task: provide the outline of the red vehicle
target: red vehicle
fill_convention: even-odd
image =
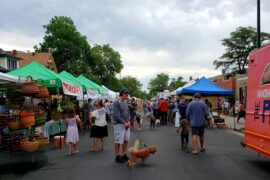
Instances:
[[[248,89],[246,109],[246,116],[245,129],[244,144],[248,147],[260,153],[270,156],[270,44],[255,51],[251,52],[249,57],[248,80]]]

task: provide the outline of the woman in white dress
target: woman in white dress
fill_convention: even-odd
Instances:
[[[75,154],[78,152],[77,149],[76,145],[79,140],[79,136],[78,132],[77,123],[80,124],[81,121],[78,115],[75,115],[75,111],[74,109],[70,109],[68,112],[68,116],[65,120],[65,124],[67,124],[68,128],[67,127],[66,139],[66,143],[68,143],[68,155]]]

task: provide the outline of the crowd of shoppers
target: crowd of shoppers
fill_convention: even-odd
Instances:
[[[129,97],[129,90],[125,88],[119,91],[119,98],[112,103],[107,100],[103,101],[93,101],[90,99],[84,104],[81,112],[80,112],[78,102],[74,103],[75,108],[67,112],[67,118],[64,120],[68,127],[66,137],[66,141],[68,145],[68,155],[77,153],[78,152],[76,144],[77,144],[79,140],[78,127],[81,128],[81,118],[83,126],[91,129],[90,138],[92,138],[92,145],[90,149],[93,152],[98,151],[98,140],[100,139],[101,150],[105,150],[106,140],[105,138],[108,137],[108,123],[112,123],[113,127],[115,157],[115,161],[119,163],[123,163],[129,160],[127,153],[128,141],[129,143],[131,131],[138,124],[138,130],[142,130],[143,126],[142,127],[143,120],[148,121],[151,129],[154,130],[157,123],[158,124],[163,125],[174,124],[181,137],[181,149],[187,151],[187,147],[189,142],[189,135],[191,131],[193,149],[191,152],[194,154],[205,151],[204,142],[204,127],[212,127],[212,104],[206,98],[204,102],[201,101],[201,95],[197,93],[191,99],[186,99],[183,97],[178,97],[174,99],[168,98],[161,98],[157,100],[150,101]],[[237,102],[233,108],[237,109],[238,116],[237,123],[240,119],[245,117],[245,105],[241,102]],[[222,113],[225,115],[229,115],[230,105],[229,100],[224,100],[219,104],[222,109]],[[197,142],[199,138],[199,148]]]

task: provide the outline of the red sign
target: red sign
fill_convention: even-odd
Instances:
[[[81,96],[83,94],[82,91],[82,87],[77,85],[72,84],[64,81],[62,81],[62,86],[64,93],[64,94],[68,95],[77,96]]]

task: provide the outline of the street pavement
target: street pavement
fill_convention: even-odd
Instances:
[[[171,180],[178,179],[208,179],[243,179],[247,180],[266,179],[270,179],[270,159],[262,156],[258,156],[255,152],[241,146],[240,143],[243,138],[242,134],[235,131],[212,128],[206,129],[205,136],[205,143],[206,151],[197,155],[191,153],[187,153],[180,150],[180,137],[175,128],[171,125],[157,127],[155,131],[151,131],[147,121],[145,123],[143,131],[133,130],[131,134],[131,141],[129,146],[132,146],[136,138],[140,140],[140,148],[143,144],[150,145],[156,145],[158,150],[156,154],[152,154],[147,160],[145,166],[140,166],[139,161],[135,167],[130,170],[126,164],[119,164],[114,161],[115,155],[114,156],[113,136],[112,125],[109,126],[109,136],[107,139],[107,146],[106,151],[90,152],[90,141],[89,134],[81,135],[78,145],[79,152],[77,155],[67,156],[67,148],[59,150],[54,148],[52,143],[44,154],[46,157],[44,161],[34,167],[28,166],[20,167],[24,170],[13,169],[8,172],[1,173],[0,179],[11,180],[11,179],[42,180],[56,180],[63,179],[67,180],[71,179],[114,180],[130,179],[143,180],[157,180],[166,179]],[[188,148],[191,152],[191,141]]]

